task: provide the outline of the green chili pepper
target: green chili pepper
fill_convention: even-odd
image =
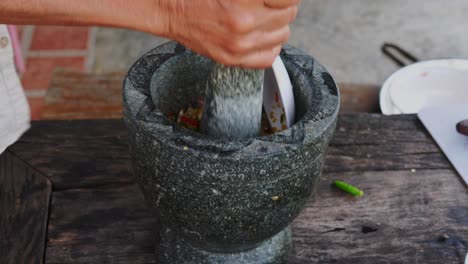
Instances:
[[[340,189],[354,196],[363,196],[364,192],[356,187],[342,181],[339,181],[337,180],[333,182],[333,185],[339,189]]]

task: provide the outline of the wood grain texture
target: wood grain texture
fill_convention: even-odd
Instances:
[[[82,120],[80,121],[47,121],[33,122],[31,130],[27,133],[11,148],[19,156],[49,177],[54,182],[54,188],[62,189],[111,184],[124,184],[134,182],[131,172],[130,158],[128,152],[126,128],[121,120]],[[345,114],[340,116],[335,136],[330,145],[325,168],[325,172],[379,170],[442,169],[452,169],[444,155],[436,145],[416,116],[394,116],[386,117],[376,114]]]
[[[305,209],[293,225],[295,253],[290,260],[291,264],[323,263],[461,263],[468,250],[468,191],[443,154],[415,116],[394,116],[388,117],[372,114],[347,114],[340,116],[336,134],[330,146],[324,175],[318,188],[316,198],[309,201]],[[126,142],[127,135],[121,120],[103,120],[99,121],[45,121],[33,123],[33,128],[18,142],[10,150],[23,159],[44,171],[57,187],[53,193],[46,258],[49,263],[154,263],[154,250],[156,221],[155,216],[146,205],[132,175]],[[332,180],[343,180],[362,188],[366,194],[361,198],[353,198],[329,186]]]
[[[130,158],[128,150],[127,132],[122,120],[88,120],[84,121],[47,121],[33,122],[32,127],[19,141],[9,149],[15,153],[49,178],[53,182],[54,190],[98,186],[110,184],[114,185],[125,184],[134,182],[131,170]]]
[[[415,115],[389,116],[384,116],[377,114],[344,114],[340,116],[334,138],[331,143],[329,148],[325,166],[325,172],[354,171],[365,171],[372,170],[376,171],[393,170],[430,169],[452,169],[452,167],[443,153]]]
[[[376,113],[380,112],[379,101],[379,97],[380,87],[377,85],[365,84],[339,83],[338,86],[340,90],[341,101],[340,104],[340,111],[343,113],[350,113],[361,112]]]
[[[34,170],[28,165],[7,151],[0,155],[0,263],[4,264],[31,263],[43,263],[49,203],[49,199],[51,192],[51,185],[49,181]]]
[[[135,184],[126,186],[113,188],[101,188],[77,189],[55,192],[52,199],[46,258],[48,264],[77,263],[155,263],[155,250],[157,223],[157,218],[146,205],[139,188]]]
[[[468,195],[466,187],[461,183],[458,175],[451,170],[418,170],[414,172],[408,171],[399,171],[331,173],[324,175],[316,197],[307,204],[306,208],[293,224],[295,254],[290,263],[298,264],[309,263],[360,263],[366,264],[385,263],[422,263],[428,264],[455,263],[463,264],[468,247]],[[360,187],[366,193],[360,198],[354,198],[330,186],[333,180],[343,180]],[[445,240],[441,239],[444,235],[449,237]]]
[[[294,241],[295,251],[289,262],[295,264],[318,263],[435,263],[463,263],[464,254],[468,249],[468,197],[465,187],[460,183],[457,175],[452,170],[420,170],[415,172],[403,171],[325,174],[321,181],[315,199],[310,200],[303,212],[293,223]],[[81,189],[62,191],[54,193],[49,230],[49,239],[46,257],[49,263],[155,263],[153,246],[157,239],[154,235],[156,225],[153,214],[145,205],[137,187],[132,185],[127,187],[103,189]],[[332,179],[346,180],[365,190],[365,195],[361,198],[353,198],[331,187],[330,183]],[[447,241],[440,241],[442,235],[448,235]]]
[[[54,73],[51,83],[46,95],[43,109],[41,114],[43,119],[89,119],[118,118],[122,118],[122,84],[125,74],[121,72],[102,74],[89,74],[62,70]]]

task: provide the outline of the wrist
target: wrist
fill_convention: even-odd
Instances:
[[[175,23],[179,22],[178,16],[181,10],[176,10],[178,9],[177,0],[144,0],[141,2],[146,2],[141,6],[144,10],[144,14],[142,17],[142,24],[136,29],[146,32],[163,37],[174,39],[178,38],[177,37],[177,32]]]
[[[89,13],[89,20],[93,24],[99,26],[106,26],[132,29],[147,32],[156,35],[166,37],[170,35],[166,25],[167,25],[167,19],[164,13],[158,5],[162,1],[154,0],[145,0],[133,1],[131,2],[127,0],[101,0],[102,5],[99,9],[94,5],[95,8]]]
[[[172,18],[170,15],[175,1],[171,0],[167,1],[161,0],[147,0],[133,1],[131,5],[128,0],[118,0],[123,8],[123,11],[120,17],[114,20],[116,21],[120,21],[118,27],[134,29],[163,37],[171,38],[173,37],[172,22]],[[115,3],[115,0],[105,0],[111,2]]]

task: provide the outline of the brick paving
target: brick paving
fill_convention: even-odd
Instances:
[[[85,72],[89,71],[93,63],[94,57],[94,46],[95,32],[94,28],[86,27],[43,26],[22,26],[18,28],[23,52],[26,62],[26,71],[21,77],[22,83],[30,104],[32,120],[37,120],[41,118],[41,112],[44,102],[44,97],[49,87],[53,72],[59,69],[68,69],[80,72]]]

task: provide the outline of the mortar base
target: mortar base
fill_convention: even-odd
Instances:
[[[160,233],[160,242],[156,249],[160,264],[286,264],[292,249],[292,239],[290,226],[284,229],[273,237],[261,243],[255,248],[234,253],[226,253],[212,252],[194,247],[181,237],[169,229],[162,227]]]

